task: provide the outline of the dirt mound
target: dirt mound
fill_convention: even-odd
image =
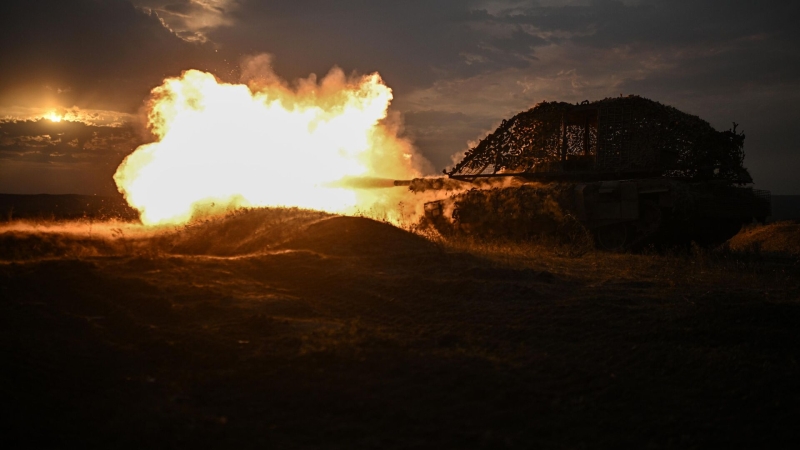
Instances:
[[[121,252],[124,248],[116,243],[100,239],[95,239],[67,234],[10,231],[0,233],[0,260],[24,260],[46,258],[106,256]]]
[[[302,233],[298,233],[295,238],[284,243],[280,247],[290,249],[306,249],[325,254],[344,256],[355,255],[394,255],[425,252],[434,250],[435,246],[429,241],[419,236],[391,225],[362,217],[330,217],[309,225]]]
[[[154,229],[128,224],[117,227],[98,222],[93,232],[86,226],[53,228],[41,227],[19,227],[6,231],[0,230],[0,260],[24,260],[45,258],[138,255],[190,255],[235,256],[259,254],[276,250],[300,249],[328,255],[378,256],[412,254],[434,250],[435,245],[421,237],[388,224],[364,218],[332,216],[322,212],[292,208],[260,208],[239,211],[182,227]]]
[[[800,256],[800,222],[794,221],[784,221],[761,226],[745,229],[728,241],[730,248],[737,251],[751,251]]]
[[[260,208],[241,210],[222,216],[178,227],[149,228],[136,224],[117,222],[92,222],[84,221],[29,224],[23,221],[12,222],[0,229],[0,260],[25,260],[46,258],[168,254],[189,255],[234,256],[261,253],[273,249],[291,238],[310,224],[330,215],[326,213],[292,208]]]
[[[300,230],[309,224],[329,216],[327,213],[295,208],[258,208],[241,210],[230,214],[185,227],[164,235],[156,240],[160,249],[169,253],[200,255],[231,256],[257,253],[274,248],[293,237]]]

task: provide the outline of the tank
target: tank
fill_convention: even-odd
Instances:
[[[537,232],[537,208],[559,207],[558,220],[551,227],[574,221],[590,232],[597,246],[609,250],[622,250],[641,245],[660,242],[714,244],[723,242],[737,233],[744,223],[765,220],[771,213],[770,192],[752,188],[753,180],[744,165],[744,133],[737,132],[737,124],[727,131],[717,131],[706,121],[663,104],[636,95],[577,104],[544,102],[503,122],[496,130],[466,152],[462,160],[451,169],[443,171],[449,179],[410,181],[411,190],[452,188],[452,183],[467,183],[476,187],[425,205],[426,219],[439,229],[449,232],[503,234],[524,237]]]

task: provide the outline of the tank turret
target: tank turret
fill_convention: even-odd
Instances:
[[[499,127],[467,152],[462,160],[446,173],[450,179],[485,185],[480,193],[458,194],[439,202],[452,204],[426,207],[426,211],[452,210],[452,224],[456,229],[476,230],[475,221],[484,214],[512,222],[527,215],[523,208],[508,217],[491,205],[508,205],[509,199],[519,196],[521,204],[538,204],[522,198],[526,196],[555,196],[564,211],[591,231],[600,247],[617,250],[660,239],[713,244],[731,238],[744,224],[770,216],[770,193],[747,186],[754,181],[744,166],[744,134],[737,131],[736,123],[730,130],[718,132],[706,121],[663,104],[637,96],[629,96],[582,103],[545,102],[502,122]],[[485,189],[486,179],[511,178],[518,181],[515,186]],[[509,226],[517,231],[526,228],[517,223]],[[474,205],[481,203],[485,211],[476,211]],[[476,195],[487,197],[487,201],[477,201]]]

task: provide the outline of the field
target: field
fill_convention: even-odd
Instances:
[[[800,438],[797,419],[800,413],[800,253],[771,242],[797,235],[800,224],[788,222],[747,230],[720,249],[682,249],[634,254],[584,253],[536,242],[518,243],[430,240],[377,221],[291,209],[248,210],[185,227],[145,230],[126,222],[13,220],[0,226],[0,338],[4,439],[13,448],[105,447],[110,448],[517,448],[634,448],[787,447]]]

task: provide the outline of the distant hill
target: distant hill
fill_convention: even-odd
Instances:
[[[16,219],[38,219],[67,220],[84,218],[101,220],[114,218],[124,220],[138,220],[138,212],[130,207],[121,196],[117,197],[93,196],[70,194],[61,195],[41,194],[34,195],[0,194],[0,223]]]
[[[800,195],[772,195],[772,221],[791,220],[800,220]]]

